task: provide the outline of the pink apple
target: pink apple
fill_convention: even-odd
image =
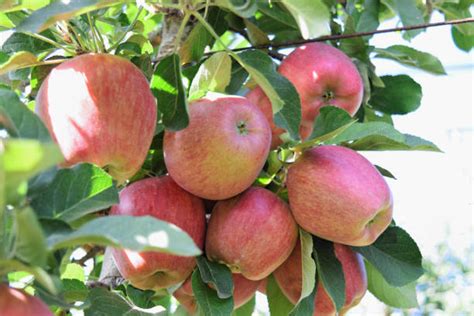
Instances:
[[[38,298],[28,294],[24,291],[19,289],[15,289],[10,287],[6,284],[0,284],[0,315],[11,316],[53,316],[53,314],[50,310],[47,305]]]
[[[166,166],[171,177],[182,187],[193,194],[206,199],[215,200],[220,200],[232,197],[242,192],[250,186],[259,174],[267,158],[271,140],[271,133],[269,125],[261,111],[255,106],[242,97],[232,96],[222,96],[213,98],[204,98],[191,103],[189,107],[190,123],[188,127],[178,132],[165,131],[163,146]]]
[[[182,229],[190,235],[198,247],[203,248],[205,235],[205,227],[206,223],[204,205],[202,200],[185,191],[175,183],[171,177],[164,176],[157,178],[149,178],[135,182],[120,192],[120,204],[113,206],[110,213],[112,215],[153,216],[159,219],[174,224]],[[192,272],[196,264],[195,257],[185,257],[156,252],[137,252],[129,250],[114,249],[112,253],[117,267],[122,276],[127,279],[136,287],[142,289],[152,289],[156,290],[169,287],[185,280]]]
[[[278,71],[294,85],[301,99],[302,113],[302,119],[300,127],[300,136],[304,139],[310,136],[315,118],[319,115],[319,110],[322,106],[331,105],[339,107],[347,111],[350,115],[354,115],[361,105],[364,87],[361,77],[356,67],[348,56],[338,49],[323,43],[309,43],[297,48],[282,61]],[[270,101],[259,86],[246,96],[251,102],[257,105],[265,114],[271,125],[273,137],[272,142],[272,149],[282,143],[279,137],[284,131],[273,123],[273,115]]]
[[[392,217],[393,203],[391,191],[383,177],[373,165],[364,157],[358,153],[348,148],[337,146],[320,146],[307,151],[289,168],[287,180],[288,197],[291,209],[298,224],[307,231],[322,238],[335,242],[353,246],[364,246],[372,244],[391,222]]]
[[[245,277],[251,280],[263,280],[288,258],[295,245],[298,233],[298,229],[287,204],[272,192],[260,187],[251,187],[242,194],[231,199],[218,202],[213,209],[209,223],[206,238],[206,256],[211,260],[226,264],[235,273],[240,273]]]
[[[36,101],[36,111],[45,124],[53,138],[58,144],[66,160],[66,165],[72,165],[81,162],[87,162],[96,164],[107,169],[109,173],[121,183],[138,171],[145,159],[154,134],[156,119],[156,103],[146,79],[139,69],[126,59],[117,56],[104,54],[86,54],[74,58],[65,62],[53,69],[40,88]]]
[[[341,263],[346,284],[345,291],[346,298],[343,308],[339,311],[339,315],[343,315],[351,308],[357,305],[365,294],[367,289],[367,280],[366,273],[362,257],[353,251],[347,246],[339,244],[334,244],[334,252],[336,257]],[[290,257],[274,272],[275,279],[280,288],[287,298],[295,305],[301,296],[302,280],[302,268],[301,247],[299,241]],[[319,282],[315,299],[315,305],[314,316],[326,315],[331,316],[336,315],[336,311],[335,306],[321,282]]]
[[[240,274],[235,274],[235,272],[232,276],[234,287],[233,297],[234,303],[234,310],[240,307],[249,301],[255,294],[260,284],[260,281],[254,281],[247,279]],[[188,312],[193,315],[196,311],[196,302],[192,288],[191,278],[188,278],[184,284],[177,290],[173,294],[178,301],[183,305]]]

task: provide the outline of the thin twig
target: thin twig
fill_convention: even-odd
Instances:
[[[84,266],[85,262],[90,259],[94,258],[95,256],[103,251],[103,249],[102,247],[94,246],[82,257],[79,259],[74,260],[71,262],[75,263],[80,264],[78,265]]]
[[[278,48],[291,47],[313,42],[317,42],[331,40],[336,40],[345,39],[368,36],[385,33],[414,30],[440,26],[461,24],[474,22],[474,18],[463,18],[465,19],[460,19],[440,22],[423,24],[408,26],[385,29],[371,31],[369,32],[361,32],[349,34],[343,34],[322,36],[314,39],[292,41],[280,43],[271,43],[252,46],[240,48],[232,49],[233,52],[235,52],[253,49]],[[217,51],[213,51],[212,53],[219,52]]]

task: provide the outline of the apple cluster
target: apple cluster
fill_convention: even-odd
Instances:
[[[139,180],[125,187],[120,193],[120,203],[112,207],[110,215],[152,216],[176,225],[189,234],[210,260],[227,265],[233,273],[235,308],[239,307],[249,300],[271,273],[284,293],[293,304],[299,300],[302,283],[301,247],[298,236],[299,227],[316,236],[333,242],[335,255],[341,263],[346,281],[346,301],[341,314],[360,301],[368,287],[362,258],[348,247],[372,244],[391,222],[393,202],[389,187],[377,169],[359,153],[345,147],[324,145],[307,150],[287,169],[286,188],[288,192],[288,203],[274,192],[253,184],[266,163],[269,152],[282,144],[281,136],[285,131],[274,124],[271,103],[261,88],[257,87],[245,96],[222,96],[206,97],[189,103],[189,126],[179,131],[165,131],[163,146],[167,175]],[[90,162],[105,168],[120,184],[124,183],[140,169],[152,140],[157,119],[157,104],[146,79],[137,67],[125,59],[107,54],[86,54],[74,58],[53,69],[41,87],[37,99],[37,111],[65,156],[66,166],[81,162]],[[301,139],[308,139],[321,107],[328,104],[342,108],[354,116],[362,102],[363,84],[356,67],[346,55],[330,45],[314,43],[299,47],[282,61],[278,71],[294,85],[300,97],[302,106]],[[136,252],[125,249],[113,249],[113,258],[121,275],[137,288],[157,290],[173,287],[179,287],[173,294],[190,313],[195,313],[196,306],[189,277],[196,267],[196,258],[153,252]],[[334,315],[335,307],[320,282],[315,301],[315,315]],[[206,216],[206,205],[211,205],[210,216]]]

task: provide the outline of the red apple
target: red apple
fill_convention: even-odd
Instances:
[[[6,284],[0,284],[0,315],[11,316],[53,316],[53,314],[50,310],[47,305],[38,298],[28,294],[24,291],[19,289],[15,289],[10,287]]]
[[[339,107],[354,115],[361,105],[364,87],[361,77],[356,67],[348,56],[338,49],[323,43],[309,43],[297,48],[282,61],[278,71],[294,85],[301,99],[302,113],[302,119],[300,127],[300,135],[303,140],[309,137],[312,131],[315,118],[319,115],[319,111],[322,106],[331,105]],[[246,96],[251,102],[259,106],[271,124],[273,137],[272,142],[272,149],[282,143],[279,137],[284,131],[273,123],[273,117],[271,104],[261,88],[257,87]]]
[[[289,168],[287,180],[288,198],[295,219],[299,225],[312,234],[331,241],[353,246],[364,246],[372,244],[391,222],[392,217],[393,203],[391,191],[383,177],[373,165],[364,157],[355,151],[344,147],[336,146],[320,146],[307,151]]]
[[[58,144],[66,160],[66,165],[72,165],[81,162],[87,162],[96,164],[107,169],[109,173],[121,183],[138,171],[145,159],[154,134],[156,119],[156,103],[146,79],[139,69],[126,59],[117,56],[104,54],[86,54],[74,58],[65,62],[53,69],[41,86],[36,101],[36,111],[45,124],[53,138]]]
[[[203,249],[206,221],[203,201],[182,189],[168,175],[157,178],[149,178],[135,182],[120,192],[120,203],[112,207],[110,215],[153,216],[161,220],[174,224],[182,229],[190,235],[198,247]],[[113,249],[112,254],[117,267],[122,276],[127,279],[136,287],[142,289],[152,289],[156,290],[168,287],[183,281],[190,275],[196,264],[195,257],[185,257],[156,252],[138,252],[120,249]]]
[[[269,150],[271,139],[271,132],[267,121],[259,109],[242,97],[231,96],[212,98],[204,98],[191,103],[189,107],[190,123],[188,127],[178,132],[165,131],[163,146],[166,166],[171,177],[184,189],[202,198],[213,200],[220,200],[232,197],[242,192],[251,185],[258,175],[266,160]]]
[[[247,279],[240,274],[235,274],[235,272],[232,276],[234,287],[233,297],[234,303],[234,310],[240,307],[249,301],[254,295],[260,285],[260,281],[254,281]],[[173,294],[178,301],[183,305],[188,312],[193,315],[196,311],[196,302],[192,288],[191,278],[188,278],[184,284],[177,290]]]
[[[346,297],[344,305],[338,315],[343,315],[351,308],[357,305],[365,294],[367,287],[367,280],[366,273],[362,257],[353,251],[347,246],[334,243],[334,254],[340,262],[342,267],[346,284],[345,293]],[[291,255],[273,274],[278,285],[287,298],[294,304],[299,300],[301,294],[302,280],[302,270],[301,247],[299,241]],[[319,282],[315,299],[315,307],[314,316],[327,315],[336,315],[335,306],[321,282]]]
[[[240,273],[245,277],[251,280],[262,280],[270,274],[288,258],[295,245],[298,233],[298,229],[287,204],[272,192],[260,187],[251,187],[239,196],[226,200],[218,202],[213,209],[209,223],[206,238],[206,253],[209,259],[226,264],[235,273]]]

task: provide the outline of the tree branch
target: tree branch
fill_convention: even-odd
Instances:
[[[435,23],[430,23],[408,26],[385,29],[371,31],[369,32],[361,32],[349,34],[330,35],[324,36],[319,37],[314,39],[291,41],[282,43],[271,43],[240,48],[234,49],[231,51],[235,52],[253,49],[280,48],[291,47],[300,45],[308,43],[324,41],[331,40],[336,40],[360,37],[368,36],[385,33],[414,30],[419,29],[441,26],[449,25],[453,25],[467,23],[474,23],[474,18],[465,18],[461,19],[439,22]],[[216,51],[211,53],[218,52]]]

